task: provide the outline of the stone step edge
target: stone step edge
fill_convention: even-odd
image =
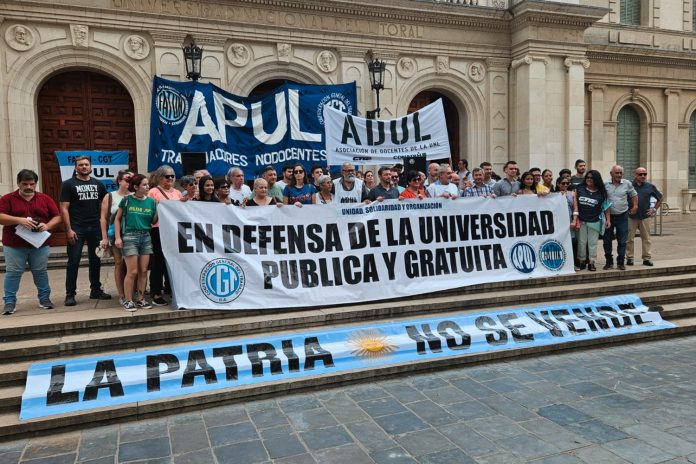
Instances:
[[[5,362],[0,362],[0,405],[2,400],[2,388],[23,385],[26,379],[26,372],[30,365],[37,362],[48,362],[88,356],[96,356],[101,352],[118,353],[128,353],[139,347],[135,343],[110,349],[113,345],[97,347],[90,351],[67,353],[52,353],[53,356],[36,360],[30,358]],[[664,292],[657,290],[651,292],[653,296],[641,296],[642,301],[649,306],[657,303],[664,308],[663,318],[670,319],[691,316],[696,310],[696,291],[685,294],[679,289],[670,289],[675,291],[678,301],[672,302],[664,300]],[[174,340],[166,336],[159,337],[156,341],[163,341],[155,344],[150,337],[148,340],[150,348],[187,345],[193,342],[200,342],[213,343],[248,333],[249,327],[243,327],[233,331],[214,334],[210,333],[194,334]],[[298,328],[321,327],[321,324],[315,324],[304,322],[300,320],[291,325],[284,326],[279,329],[266,326],[264,335],[275,335],[292,331]],[[349,327],[353,321],[363,324],[371,320],[358,321],[353,317],[346,320],[333,322],[330,328],[341,328]],[[461,314],[488,309],[505,309],[505,306],[493,308],[480,308],[459,310]],[[451,314],[456,311],[439,311],[429,316],[436,318]],[[378,323],[381,319],[371,319]],[[398,317],[394,319],[403,319],[403,317]],[[582,303],[583,299],[576,302]],[[509,305],[507,307],[518,307]]]
[[[332,305],[321,307],[293,308],[289,310],[257,310],[228,312],[224,311],[189,310],[173,310],[168,312],[148,313],[146,309],[133,314],[111,317],[97,317],[67,323],[51,323],[20,326],[9,326],[0,328],[0,339],[4,342],[16,340],[37,339],[59,332],[60,336],[75,334],[117,330],[121,326],[131,328],[142,326],[150,327],[155,323],[159,325],[176,324],[241,317],[262,317],[266,319],[270,316],[320,310],[331,311],[337,308],[347,308],[376,307],[395,306],[412,303],[426,299],[443,297],[474,298],[478,295],[486,295],[497,290],[472,286],[445,292],[436,292],[419,295],[415,297],[407,297],[349,305]],[[652,284],[659,282],[666,283],[661,287],[675,286],[692,283],[686,280],[692,278],[696,283],[696,265],[693,273],[675,271],[659,275],[650,275]],[[574,276],[560,276],[564,281],[544,283],[543,290],[564,288],[583,285],[588,282],[578,282]],[[512,291],[525,293],[531,290],[538,291],[538,283],[524,285],[531,280],[515,281],[519,285],[503,287]],[[624,288],[644,278],[628,274],[611,282]],[[608,274],[600,275],[603,282]],[[96,317],[99,312],[92,312]],[[627,292],[634,293],[632,288]]]
[[[45,432],[65,431],[89,424],[97,425],[107,423],[123,422],[135,418],[140,419],[189,411],[198,408],[204,408],[212,404],[218,405],[265,398],[278,393],[285,394],[315,389],[322,387],[355,383],[366,380],[422,371],[444,370],[448,367],[542,355],[612,344],[622,344],[696,333],[696,317],[684,321],[676,327],[663,330],[587,340],[579,340],[558,345],[529,347],[482,353],[468,354],[440,359],[431,359],[389,366],[367,368],[333,374],[325,374],[309,378],[280,380],[266,384],[223,389],[182,396],[94,410],[41,419],[19,422],[18,413],[6,413],[0,416],[0,442],[33,436]]]
[[[354,322],[362,323],[381,320],[385,318],[398,319],[422,316],[426,314],[423,309],[417,309],[409,313],[392,314],[374,314],[364,317],[350,313],[344,314],[342,318],[322,316],[313,321],[303,317],[277,322],[276,326],[270,328],[267,321],[261,320],[252,326],[240,325],[233,321],[227,326],[213,323],[220,321],[211,321],[212,327],[193,328],[188,331],[178,327],[170,331],[149,332],[145,338],[149,346],[167,346],[202,340],[222,339],[247,334],[251,330],[262,328],[268,333],[280,333],[303,328],[347,324]],[[49,358],[85,357],[105,350],[116,351],[127,351],[140,346],[143,342],[143,334],[116,337],[110,336],[111,332],[104,332],[105,337],[95,338],[88,335],[86,340],[77,340],[73,342],[56,344],[52,339],[42,346],[35,343],[28,347],[16,348],[5,346],[0,350],[0,385],[23,380],[23,371],[18,371],[14,366],[29,363],[38,356]],[[696,290],[687,293],[681,288],[671,288],[664,290],[655,290],[638,294],[646,305],[663,305],[673,303],[687,302],[696,300]],[[527,305],[502,305],[498,302],[491,303],[488,307],[478,304],[474,307],[457,307],[448,302],[444,308],[430,307],[426,309],[442,315],[458,312],[464,313],[489,309],[502,309],[506,307],[518,307]],[[112,344],[114,339],[121,341],[119,345]],[[581,304],[583,299],[573,300]],[[161,329],[169,329],[168,324]],[[431,311],[427,314],[436,317]],[[173,334],[180,334],[174,338]]]
[[[65,351],[74,354],[86,353],[106,347],[128,347],[143,343],[144,336],[149,343],[164,341],[176,342],[202,338],[207,339],[238,334],[255,330],[273,328],[274,333],[299,327],[314,327],[345,322],[374,320],[385,317],[407,317],[418,316],[435,311],[446,313],[487,309],[493,307],[510,306],[507,295],[470,300],[453,300],[446,297],[431,298],[431,301],[424,300],[412,301],[398,309],[393,306],[378,308],[363,305],[354,307],[339,307],[337,311],[312,311],[310,315],[299,313],[290,313],[287,317],[270,322],[266,317],[255,317],[253,322],[241,323],[234,319],[191,322],[188,326],[167,324],[150,326],[147,334],[141,333],[143,326],[107,331],[83,333],[68,336],[66,342],[55,336],[25,340],[8,341],[0,345],[0,360],[19,361],[39,356],[51,356]],[[587,288],[576,288],[571,291],[551,291],[535,295],[535,301],[542,303],[557,299],[583,301]],[[661,303],[681,301],[696,297],[696,290],[686,293],[681,286],[675,285],[654,290],[663,296]],[[633,290],[632,284],[623,284],[594,291],[595,295],[624,293]],[[648,298],[647,302],[652,303],[650,292],[642,292]],[[695,279],[686,279],[694,289]],[[0,384],[5,376],[0,373]],[[525,303],[514,306],[530,306]]]

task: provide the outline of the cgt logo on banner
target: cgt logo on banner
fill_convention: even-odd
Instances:
[[[163,202],[158,207],[162,245],[167,258],[176,306],[180,308],[259,309],[295,307],[327,303],[345,303],[401,297],[482,283],[573,273],[573,263],[559,257],[571,248],[567,206],[560,194],[552,194],[545,197],[527,196],[496,198],[462,198],[455,201],[440,199],[405,201],[390,200],[368,205],[309,205],[302,208],[230,208],[222,204]]]
[[[118,171],[128,169],[129,165],[129,156],[128,151],[57,151],[55,154],[60,167],[61,181],[67,180],[73,177],[75,165],[75,159],[80,156],[89,156],[91,159],[92,171],[91,176],[101,181],[109,192],[117,190],[118,186],[115,181]]]
[[[323,110],[325,106],[350,114],[356,113],[356,83],[333,85],[307,85],[286,83],[278,87],[270,94],[259,97],[242,97],[231,94],[213,85],[196,82],[177,82],[155,77],[153,83],[148,171],[152,171],[163,164],[172,165],[177,175],[182,175],[182,152],[204,153],[207,168],[213,176],[222,176],[233,166],[241,167],[248,179],[260,176],[265,166],[274,165],[278,170],[286,163],[302,163],[308,171],[315,164],[326,165]]]
[[[357,164],[382,164],[391,165],[402,162],[404,158],[417,157],[424,157],[428,160],[450,158],[450,148],[442,100],[438,100],[420,110],[400,118],[389,120],[376,120],[360,118],[337,110],[329,106],[324,107],[327,161],[331,165],[340,165],[345,162]]]
[[[29,367],[20,415],[21,420],[179,396],[201,392],[236,388],[251,385],[316,376],[336,376],[351,370],[381,367],[406,363],[425,362],[432,367],[433,361],[478,353],[567,343],[672,328],[673,324],[663,320],[658,312],[650,311],[635,294],[573,303],[476,313],[452,314],[443,318],[409,320],[364,326],[228,341],[188,347],[167,347],[155,350],[36,364]]]

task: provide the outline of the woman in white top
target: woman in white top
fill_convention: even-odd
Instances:
[[[110,247],[114,261],[114,276],[120,304],[122,305],[125,300],[124,287],[125,267],[122,257],[122,253],[120,249],[114,246],[115,235],[114,232],[113,220],[119,208],[118,207],[122,199],[129,195],[129,181],[133,173],[128,170],[120,170],[115,180],[118,186],[118,190],[108,193],[103,199],[101,207],[100,223],[102,239],[100,245],[103,251]]]
[[[315,204],[329,204],[333,202],[334,196],[331,192],[333,185],[332,178],[328,175],[323,175],[318,178],[317,183],[319,188],[317,193],[313,194],[312,203]]]

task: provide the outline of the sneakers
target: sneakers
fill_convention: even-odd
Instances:
[[[45,300],[40,300],[39,305],[40,308],[47,310],[54,309],[54,304],[49,300],[51,299],[43,299]]]
[[[137,311],[138,308],[136,307],[135,303],[131,300],[127,301],[123,304],[123,307],[126,311],[131,312]]]
[[[631,266],[635,265],[634,264],[634,260],[631,258],[627,258],[626,261],[626,265]]]
[[[9,303],[4,305],[3,315],[11,315],[15,313],[16,309],[16,305],[11,303]]]
[[[623,271],[627,270],[626,269],[625,265],[621,264],[618,264],[617,267],[619,270]]]
[[[152,307],[152,305],[148,303],[145,299],[142,299],[134,303],[137,309],[151,309]]]
[[[77,303],[74,295],[67,295],[65,298],[64,305],[67,306],[75,306]]]
[[[648,266],[652,267],[654,265],[652,261],[648,259],[649,260],[644,260],[643,263],[644,266]]]
[[[603,268],[603,270],[609,270],[613,268],[613,264],[611,263],[606,263]]]
[[[112,298],[111,295],[106,293],[102,291],[100,291],[96,293],[91,293],[89,298],[95,300],[109,300]]]
[[[123,297],[119,296],[119,305],[123,306],[127,300]]]
[[[154,304],[156,306],[164,306],[168,304],[166,300],[160,295],[161,296],[154,297],[152,300],[152,304]]]

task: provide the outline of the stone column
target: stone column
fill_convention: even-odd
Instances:
[[[604,136],[605,132],[604,125],[604,97],[606,85],[590,84],[587,89],[591,93],[590,100],[591,98],[590,116],[591,120],[590,135],[589,159],[586,159],[588,166],[592,166],[593,164],[603,159],[604,151]]]
[[[573,166],[576,159],[585,157],[584,142],[584,71],[589,68],[590,64],[586,58],[582,57],[568,57],[564,61],[567,71],[566,104],[567,117],[566,144],[567,166]]]
[[[666,196],[664,200],[676,206],[675,202],[681,195],[680,183],[682,186],[684,181],[679,179],[679,172],[688,172],[688,140],[687,144],[686,157],[682,156],[679,144],[680,140],[679,118],[680,108],[680,91],[673,89],[665,89],[664,94],[666,98],[665,107],[666,123],[664,143],[663,160],[650,160],[648,168],[649,179],[659,187]]]
[[[471,156],[476,162],[476,167],[482,161],[486,160],[501,166],[506,162],[510,155],[509,146],[509,118],[508,113],[509,109],[508,100],[508,70],[510,62],[506,60],[487,58],[486,63],[488,68],[489,98],[490,105],[489,120],[490,133],[487,137],[487,153],[476,153]],[[468,160],[473,169],[472,160]]]
[[[513,110],[515,114],[515,128],[513,136],[514,144],[514,158],[522,168],[534,165],[547,166],[546,140],[549,135],[546,129],[546,94],[545,90],[546,78],[546,67],[549,62],[548,57],[529,54],[519,59],[512,61],[511,67],[515,73],[515,106]]]

